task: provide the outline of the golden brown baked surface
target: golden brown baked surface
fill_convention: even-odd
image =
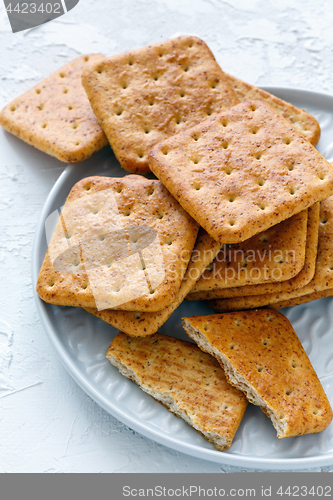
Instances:
[[[122,374],[133,380],[146,392],[163,404],[173,413],[181,417],[203,435],[207,439],[215,444],[217,449],[222,450],[229,448],[244,414],[247,404],[245,396],[227,382],[223,371],[216,360],[211,356],[204,353],[194,344],[164,335],[158,334],[144,338],[132,338],[120,332],[114,339],[106,355],[110,362],[120,370]]]
[[[333,288],[328,289],[317,292],[315,292],[297,297],[292,299],[287,300],[271,304],[270,307],[274,309],[280,309],[286,307],[290,307],[302,304],[303,303],[307,303],[311,301],[316,300],[330,296],[333,296]]]
[[[310,282],[303,287],[294,289],[289,291],[283,291],[266,295],[241,297],[237,298],[212,300],[209,302],[212,308],[220,312],[253,308],[290,300],[295,298],[333,288],[333,249],[332,245],[333,231],[333,196],[320,203],[320,218],[318,240],[318,249],[316,258],[314,275]]]
[[[96,307],[100,309],[115,307],[125,310],[159,311],[172,303],[180,287],[197,237],[198,225],[182,208],[158,180],[149,180],[137,175],[130,175],[121,178],[91,177],[79,181],[70,192],[50,244],[38,277],[37,292],[42,299],[49,303],[82,307]],[[142,245],[141,254],[138,250],[141,240],[135,232],[141,229],[153,231],[152,241]],[[151,237],[144,234],[142,238]]]
[[[273,294],[280,292],[296,290],[301,288],[310,282],[314,275],[315,269],[318,244],[319,215],[320,203],[317,203],[308,209],[307,234],[305,252],[305,258],[304,265],[300,272],[294,277],[288,280],[280,282],[267,283],[256,285],[247,285],[239,287],[235,287],[226,289],[215,289],[205,292],[190,293],[187,297],[188,300],[206,300],[222,298],[224,299],[258,295],[262,297],[260,300],[270,300]],[[254,297],[253,303],[256,304]]]
[[[305,136],[308,141],[315,146],[318,143],[321,133],[319,124],[315,118],[304,110],[300,109],[285,101],[261,89],[247,83],[233,76],[226,74],[237,96],[241,102],[255,99],[262,100],[273,107],[301,133]]]
[[[221,110],[231,107],[239,102],[227,79],[206,44],[195,36],[182,36],[135,50],[105,58],[84,72],[82,80],[93,109],[122,167],[126,170],[136,173],[144,173],[149,171],[148,154],[152,146],[169,136],[202,121],[209,116]]]
[[[107,145],[108,141],[92,110],[81,82],[81,76],[84,68],[104,58],[98,54],[88,54],[75,59],[58,70],[22,95],[16,98],[0,112],[0,123],[7,131],[40,150],[64,162],[79,162],[89,157],[102,148]]]
[[[243,391],[249,400],[263,409],[272,420],[280,438],[320,432],[328,426],[332,419],[332,409],[313,367],[296,334],[287,318],[277,311],[266,309],[184,318],[183,325],[186,331],[198,344],[202,349],[214,355],[224,368],[228,381]]]
[[[89,308],[84,308],[90,313],[126,333],[132,336],[144,336],[154,334],[168,319],[171,315],[182,302],[193,286],[195,282],[201,275],[206,266],[213,260],[220,249],[220,245],[207,234],[204,230],[200,229],[194,249],[180,288],[178,291],[174,300],[169,306],[158,312],[136,312],[109,310],[98,311],[97,309]]]
[[[215,239],[221,243],[239,243],[326,198],[333,193],[333,167],[318,152],[311,144],[271,107],[261,101],[246,101],[160,143],[152,149],[149,159],[151,169],[191,216]]]
[[[227,289],[235,287],[238,289],[246,287],[251,289],[254,284],[281,282],[292,278],[301,271],[304,265],[306,243],[308,210],[305,210],[284,221],[262,233],[260,233],[241,243],[232,245],[225,245],[221,250],[214,261],[204,272],[193,288],[192,293],[218,289]],[[225,290],[227,297],[229,290]]]

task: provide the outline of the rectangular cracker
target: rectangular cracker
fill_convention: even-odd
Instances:
[[[81,82],[81,76],[84,68],[104,58],[98,54],[90,54],[78,57],[61,68],[4,107],[0,114],[0,124],[6,130],[32,146],[64,162],[74,163],[84,160],[108,144],[107,139],[92,110]]]
[[[153,313],[145,312],[144,313],[123,311],[107,310],[100,311],[90,308],[83,308],[88,312],[126,333],[132,336],[145,336],[154,334],[169,318],[172,314],[183,301],[193,286],[195,282],[201,275],[206,266],[214,259],[220,249],[220,245],[207,234],[204,230],[200,229],[196,243],[187,269],[180,288],[173,303],[161,311]]]
[[[167,137],[204,120],[208,116],[234,105],[239,102],[228,81],[207,45],[195,36],[182,36],[129,52],[111,56],[96,64],[83,73],[82,81],[94,111],[122,167],[126,170],[136,173],[144,173],[149,171],[148,156],[151,147]]]
[[[260,101],[246,101],[160,143],[152,149],[149,160],[151,169],[191,216],[215,239],[221,243],[239,243],[326,198],[333,193],[333,168],[312,145],[269,105]]]
[[[304,265],[307,229],[308,209],[270,228],[264,232],[260,233],[241,243],[233,245],[225,245],[212,263],[204,272],[193,288],[192,293],[225,289],[227,296],[230,288],[251,288],[262,283],[275,283],[291,279],[300,272]]]
[[[270,105],[295,127],[299,132],[303,134],[308,141],[315,146],[318,143],[321,133],[319,124],[315,118],[304,110],[300,109],[285,101],[261,89],[247,83],[229,74],[226,74],[240,102],[251,100],[262,100]]]
[[[270,417],[279,438],[317,433],[325,429],[332,421],[332,410],[323,388],[310,361],[288,319],[277,311],[262,309],[227,314],[184,318],[183,323],[184,328],[190,337],[195,340],[201,349],[215,356],[224,369],[229,382],[244,393],[249,401],[258,406]]]
[[[293,299],[298,297],[333,288],[333,249],[332,245],[333,235],[333,196],[320,203],[320,219],[318,239],[318,248],[314,275],[311,281],[303,287],[289,291],[284,291],[270,294],[226,299],[219,299],[211,300],[209,303],[213,309],[221,312],[256,308]]]
[[[242,419],[247,406],[247,401],[244,395],[227,382],[224,372],[213,357],[203,352],[194,344],[179,339],[156,333],[152,336],[144,338],[132,338],[120,332],[113,340],[106,355],[110,362],[126,377],[137,383],[142,390],[164,405],[170,411],[183,419],[203,435],[209,442],[213,442],[217,449],[221,451],[230,447],[236,432]]]
[[[115,307],[119,309],[133,311],[159,311],[170,305],[174,300],[181,285],[198,234],[198,225],[182,208],[158,180],[150,180],[137,175],[130,175],[122,178],[90,177],[79,181],[71,190],[55,230],[38,277],[37,286],[37,293],[45,301],[53,304],[82,307],[95,307],[100,310]]]
[[[317,203],[308,209],[307,233],[304,265],[300,272],[294,277],[288,280],[280,282],[268,283],[257,285],[247,285],[239,287],[235,287],[226,289],[217,289],[201,292],[191,293],[187,296],[187,300],[207,300],[221,298],[229,298],[256,295],[263,295],[275,293],[283,291],[289,291],[299,289],[309,283],[314,276],[316,261],[318,242],[319,216],[320,204]]]

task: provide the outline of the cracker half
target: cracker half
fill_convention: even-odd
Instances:
[[[187,300],[206,300],[218,298],[229,298],[254,295],[263,295],[275,293],[283,291],[289,291],[299,289],[309,283],[314,276],[316,261],[318,242],[319,216],[320,203],[317,203],[308,209],[307,233],[304,265],[300,272],[294,277],[288,280],[280,282],[267,283],[256,285],[247,285],[239,287],[234,287],[226,289],[214,289],[209,291],[205,291],[193,293],[192,292],[187,296]]]
[[[184,318],[183,325],[188,335],[196,341],[200,348],[216,357],[225,371],[227,379],[231,384],[243,391],[249,401],[259,406],[271,419],[279,438],[317,433],[325,429],[332,421],[332,409],[314,369],[296,334],[287,318],[277,311],[267,309],[217,315]]]
[[[38,277],[37,292],[43,300],[52,304],[83,307],[95,307],[100,310],[112,307],[125,310],[159,311],[172,303],[181,285],[198,234],[198,225],[182,208],[159,181],[146,179],[136,175],[130,175],[122,178],[90,177],[79,181],[70,192],[52,238]]]
[[[318,239],[318,248],[314,275],[311,281],[303,287],[294,289],[290,291],[284,291],[265,295],[241,297],[237,298],[211,300],[209,303],[214,310],[221,312],[256,308],[284,301],[288,301],[295,298],[333,288],[333,250],[332,246],[333,232],[333,197],[331,197],[320,203],[320,219]]]
[[[165,406],[169,411],[182,418],[204,436],[209,442],[213,442],[217,449],[221,451],[230,447],[236,432],[242,419],[247,406],[247,401],[244,395],[228,383],[223,371],[215,359],[202,351],[194,344],[175,338],[159,334],[144,338],[132,338],[120,332],[112,342],[106,356],[112,364],[126,377],[137,383],[141,389]]]
[[[126,333],[132,336],[145,336],[154,334],[169,318],[172,314],[183,301],[197,280],[198,280],[206,266],[214,259],[220,249],[220,245],[207,234],[204,230],[200,229],[196,243],[187,269],[180,288],[172,304],[161,311],[153,313],[145,312],[135,312],[108,310],[97,311],[97,309],[85,308],[86,311]]]
[[[182,36],[170,40],[106,58],[84,72],[82,80],[93,109],[122,167],[130,172],[144,173],[149,171],[148,154],[152,146],[186,128],[202,121],[210,115],[234,105],[239,102],[227,79],[206,44],[195,36]]]
[[[240,104],[168,139],[154,147],[150,154],[150,165],[151,169],[191,216],[215,239],[223,244],[230,243],[239,243],[326,198],[333,193],[333,168],[312,145],[270,106],[260,101],[249,101]]]
[[[296,215],[241,243],[233,245],[225,245],[213,262],[204,272],[193,288],[192,293],[204,291],[227,289],[235,287],[239,289],[244,287],[248,288],[261,283],[281,282],[292,278],[301,271],[304,265],[307,230],[308,209]],[[228,294],[228,290],[224,291]]]
[[[55,72],[25,93],[15,99],[0,112],[0,123],[4,129],[36,148],[64,162],[74,163],[84,160],[108,144],[107,139],[92,110],[81,82],[81,76],[84,68],[103,59],[103,56],[96,54],[88,54],[75,59]]]
[[[240,102],[251,100],[263,100],[275,109],[301,133],[302,133],[309,142],[315,146],[319,140],[321,131],[319,124],[315,118],[304,110],[300,109],[285,101],[261,89],[247,83],[231,75],[227,74],[228,79],[232,86]]]

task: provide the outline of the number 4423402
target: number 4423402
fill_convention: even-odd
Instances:
[[[286,487],[280,486],[276,493],[282,497],[286,496],[287,497],[308,497],[312,496],[316,498],[321,497],[330,497],[331,499],[332,494],[332,490],[331,486],[325,485],[327,486],[310,486],[312,487],[295,485]]]
[[[61,3],[41,3],[38,7],[36,3],[29,3],[29,4],[25,2],[21,3],[20,2],[15,4],[9,3],[6,9],[8,13],[14,13],[14,12],[22,14],[46,13],[51,14],[51,13],[56,14],[61,14]]]

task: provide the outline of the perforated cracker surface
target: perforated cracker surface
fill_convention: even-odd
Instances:
[[[40,297],[47,302],[59,305],[67,305],[98,308],[115,307],[131,311],[136,310],[158,311],[172,303],[180,287],[196,240],[198,225],[182,208],[159,181],[146,179],[140,176],[133,175],[120,178],[94,177],[83,179],[74,186],[69,195],[53,236],[39,274],[37,285],[37,291]],[[144,230],[143,234],[138,234],[138,229]],[[163,279],[158,280],[160,271]]]
[[[206,44],[197,37],[183,36],[145,47],[106,58],[83,73],[82,81],[94,111],[122,167],[131,172],[140,173],[149,172],[148,154],[152,146],[169,136],[202,121],[209,116],[219,111],[230,107],[239,102],[227,79]]]
[[[196,283],[192,292],[206,291],[218,289],[235,287],[240,288],[249,285],[264,283],[285,281],[295,276],[304,266],[308,214],[306,210],[270,228],[266,232],[256,235],[242,243],[234,245],[225,245],[214,261],[204,272],[202,276]]]
[[[333,288],[333,250],[332,246],[333,232],[333,196],[320,203],[320,218],[318,240],[318,247],[315,265],[315,270],[313,278],[305,286],[288,291],[284,291],[263,295],[242,297],[236,298],[211,300],[210,304],[216,311],[229,311],[246,309],[258,307],[290,300],[295,298]]]
[[[198,280],[206,266],[214,259],[220,249],[220,245],[207,234],[204,230],[200,229],[194,249],[180,288],[178,291],[174,300],[169,306],[158,312],[135,312],[108,310],[99,311],[96,309],[84,308],[90,313],[126,333],[132,336],[145,336],[154,334],[168,319],[176,309],[183,301],[197,280]]]
[[[158,334],[142,339],[129,337],[123,333],[119,333],[112,342],[106,356],[124,375],[133,380],[146,392],[162,403],[171,411],[182,418],[203,434],[206,439],[213,441],[218,449],[226,449],[230,446],[246,409],[247,401],[243,394],[227,382],[223,371],[216,360],[211,356],[204,353],[194,344],[164,335]],[[223,439],[223,445],[217,441],[219,437]]]
[[[333,168],[315,149],[312,145],[272,108],[259,100],[242,103],[164,141],[153,148],[150,154],[150,165],[151,169],[186,210],[213,238],[222,243],[239,243],[326,198],[333,193]]]
[[[80,162],[107,145],[108,141],[92,110],[81,82],[82,71],[89,65],[101,60],[103,56],[96,54],[89,54],[77,58],[55,72],[28,91],[15,99],[3,109],[0,115],[0,123],[7,131],[40,150],[65,162]]]
[[[268,295],[279,292],[296,290],[301,288],[310,282],[314,275],[315,270],[318,242],[319,216],[320,203],[317,203],[308,209],[307,234],[306,240],[305,257],[304,265],[300,272],[294,277],[286,281],[270,283],[247,285],[238,287],[215,289],[208,291],[203,291],[189,294],[186,299],[193,300],[205,300],[221,298],[228,298],[255,295],[263,295],[264,300]]]
[[[276,422],[281,424],[277,437],[288,437],[319,432],[327,427],[332,419],[332,409],[313,367],[296,334],[287,318],[277,311],[267,309],[215,315],[184,318],[184,328],[205,350],[214,349],[214,354],[225,369],[228,380],[234,385],[242,386],[242,390],[250,401],[260,405],[271,418],[274,414]],[[255,401],[253,395],[258,395]]]
[[[305,111],[261,89],[247,83],[231,75],[227,74],[228,79],[241,102],[249,100],[262,100],[270,105],[275,109],[299,131],[304,135],[309,142],[315,146],[318,142],[320,137],[320,127],[316,119],[311,115]]]

